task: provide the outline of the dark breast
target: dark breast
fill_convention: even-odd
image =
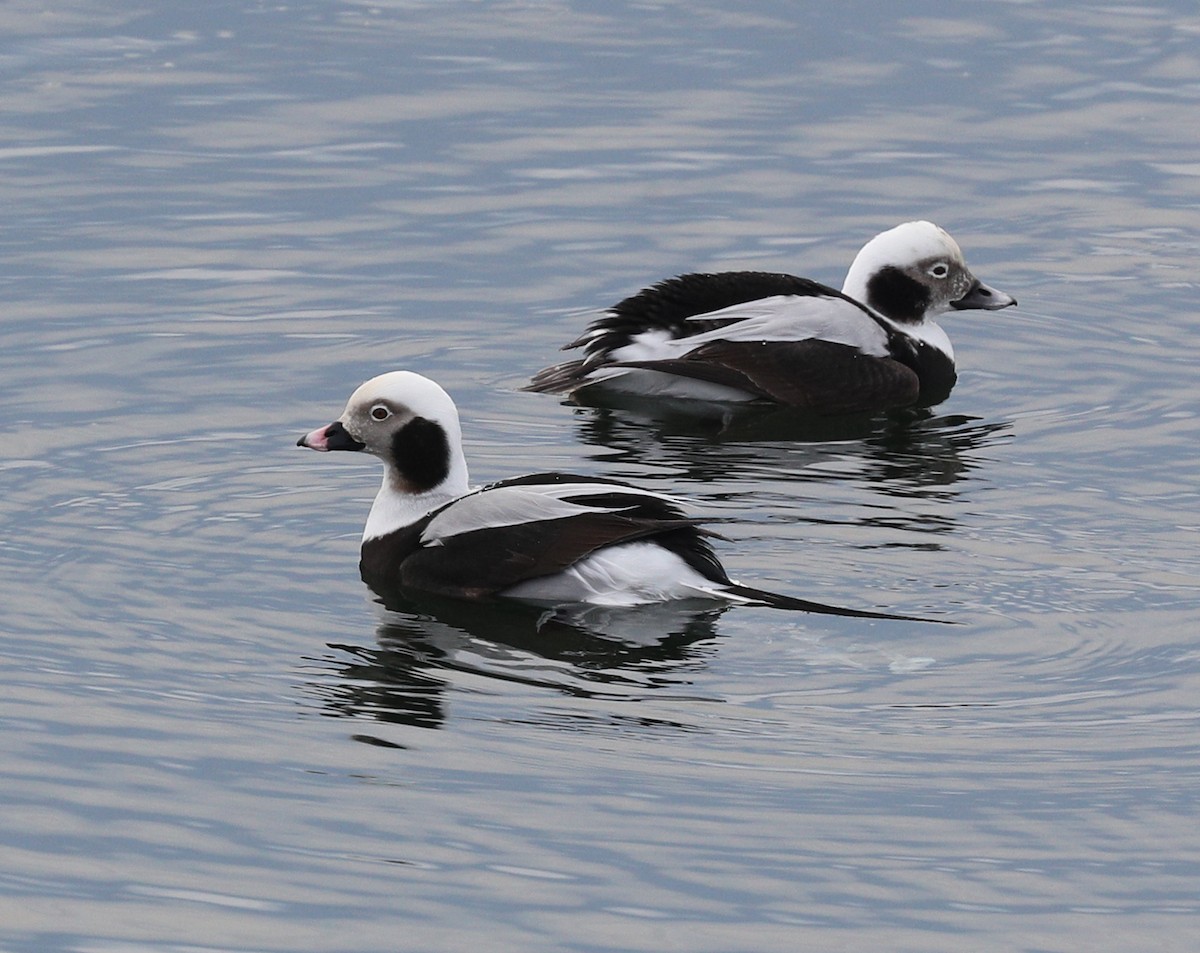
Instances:
[[[918,377],[920,387],[916,406],[933,406],[947,399],[957,381],[956,367],[952,359],[943,352],[923,342],[904,334],[893,332],[889,340],[889,348],[894,359],[912,369]]]
[[[363,580],[372,590],[381,595],[398,591],[402,588],[402,568],[406,560],[421,548],[420,537],[434,514],[430,514],[411,526],[363,542],[360,552],[360,574]]]

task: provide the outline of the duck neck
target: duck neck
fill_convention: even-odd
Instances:
[[[415,491],[390,466],[386,469],[382,484],[373,502],[363,533],[363,542],[383,536],[411,525],[440,507],[466,494],[469,490],[468,473],[465,461],[460,450],[452,457],[449,471],[445,479],[431,489]]]

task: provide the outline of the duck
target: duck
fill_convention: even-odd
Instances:
[[[523,390],[565,395],[579,403],[603,402],[606,397],[773,403],[817,416],[883,412],[908,407],[929,407],[946,400],[957,380],[953,346],[936,318],[952,310],[998,310],[1017,305],[1013,297],[983,283],[971,272],[956,241],[942,228],[928,221],[909,221],[876,235],[856,254],[840,291],[810,279],[779,273],[748,271],[686,274],[667,279],[626,298],[600,315],[565,350],[583,348],[583,357],[542,369]]]
[[[396,370],[372,378],[355,389],[339,418],[300,437],[296,444],[312,450],[362,452],[378,457],[385,467],[382,483],[368,514],[362,536],[359,568],[363,580],[384,602],[407,593],[467,600],[512,599],[546,605],[636,606],[682,599],[703,599],[864,618],[916,619],[868,610],[837,607],[743,585],[730,578],[715,553],[707,521],[686,514],[679,500],[617,480],[559,472],[542,472],[513,477],[478,488],[470,487],[457,406],[437,382],[409,370]]]

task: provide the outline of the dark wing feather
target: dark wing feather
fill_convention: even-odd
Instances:
[[[914,404],[920,392],[920,382],[912,370],[896,360],[865,355],[853,346],[814,339],[792,342],[715,341],[701,346],[681,358],[664,361],[624,362],[621,366],[640,367],[735,387],[765,399],[826,415],[876,411]]]
[[[545,393],[565,393],[585,383],[589,372],[604,361],[609,351],[626,344],[636,335],[649,330],[663,330],[675,337],[686,337],[738,322],[740,317],[701,319],[697,317],[737,305],[779,295],[846,297],[840,292],[812,280],[781,273],[743,271],[687,274],[664,280],[621,301],[593,321],[586,332],[562,349],[585,348],[585,357],[544,368],[535,374],[524,390]]]
[[[649,329],[667,330],[678,338],[700,333],[737,321],[741,318],[700,320],[694,318],[730,307],[780,295],[844,297],[841,293],[820,283],[788,274],[744,271],[734,272],[686,274],[662,281],[621,301],[592,323],[589,332],[567,347],[585,346],[588,356],[622,345],[632,336]]]
[[[523,581],[559,573],[602,548],[649,537],[658,538],[668,532],[695,532],[695,527],[685,521],[664,522],[625,517],[618,514],[599,513],[459,534],[439,546],[419,548],[400,567],[400,585],[404,588],[462,598],[478,599],[493,596]]]

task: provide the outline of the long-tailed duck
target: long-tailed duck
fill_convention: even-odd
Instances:
[[[352,394],[341,418],[300,438],[298,445],[320,451],[365,451],[382,459],[385,469],[382,485],[370,510],[362,538],[360,568],[363,579],[377,594],[429,593],[467,599],[504,597],[549,604],[633,605],[696,597],[866,618],[909,618],[876,612],[835,607],[757,589],[730,580],[715,554],[700,520],[686,516],[676,500],[613,480],[560,473],[541,473],[513,478],[474,490],[469,487],[457,407],[437,383],[413,372],[397,371],[368,380]]]
[[[525,389],[564,394],[586,401],[613,394],[739,402],[765,400],[825,415],[880,411],[914,405],[929,406],[945,400],[957,379],[950,338],[934,319],[952,308],[996,310],[1016,304],[1015,299],[982,283],[968,269],[959,246],[945,230],[929,222],[915,220],[879,234],[863,247],[849,269],[841,292],[809,279],[768,272],[735,272],[684,275],[661,282],[622,301],[596,319],[584,334],[563,349],[582,347],[584,357],[542,369]]]

